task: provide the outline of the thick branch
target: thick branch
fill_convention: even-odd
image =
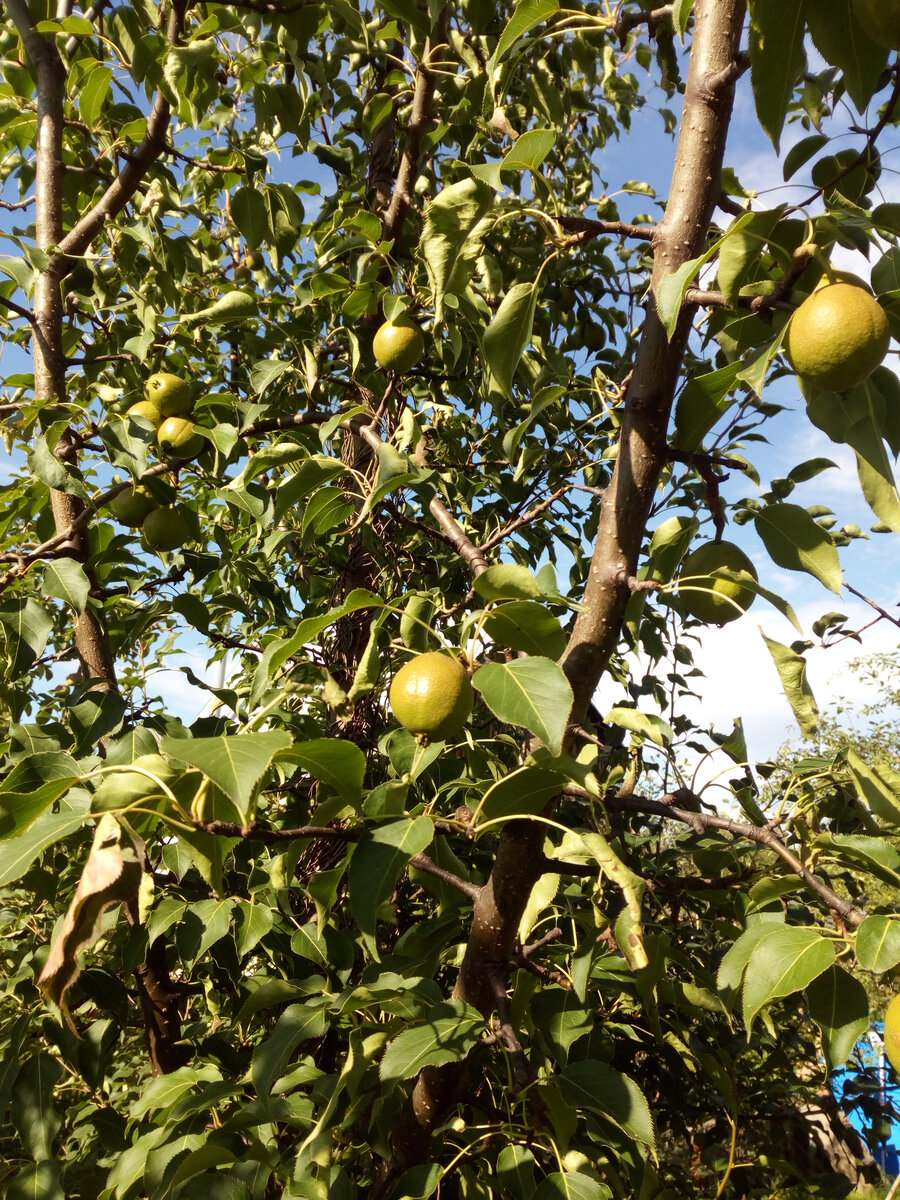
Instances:
[[[35,183],[37,248],[45,252],[59,243],[62,233],[62,143],[66,72],[52,36],[39,33],[24,0],[10,0],[8,6],[34,67],[37,84],[37,150]],[[35,282],[33,328],[33,354],[36,403],[48,405],[64,399],[66,366],[63,344],[61,280],[51,261],[51,267],[39,273]],[[77,617],[75,642],[84,674],[105,689],[115,688],[115,664],[106,631],[99,615],[90,607]],[[61,531],[75,527],[84,510],[79,499],[62,491],[51,488],[50,497],[56,530]],[[62,462],[74,462],[77,450],[71,438],[64,434],[55,451]],[[90,552],[83,531],[72,538],[72,554],[85,562]]]
[[[169,102],[158,92],[155,97],[148,120],[146,135],[141,145],[129,159],[95,206],[86,213],[60,243],[60,249],[65,255],[78,256],[83,254],[109,221],[121,212],[138,189],[149,168],[160,156],[165,149],[170,113]],[[173,17],[178,10],[173,6]]]
[[[624,612],[630,595],[627,577],[635,575],[642,539],[666,455],[665,438],[680,369],[691,326],[692,308],[685,308],[670,342],[651,300],[627,394],[626,409],[615,468],[601,508],[597,537],[583,604],[561,663],[576,693],[572,719],[579,724],[618,641]],[[721,191],[720,174],[733,102],[733,81],[744,14],[744,0],[698,0],[695,12],[695,30],[676,160],[669,202],[653,241],[655,260],[650,293],[655,296],[662,280],[704,249],[711,217]]]
[[[383,235],[384,240],[396,239],[401,232],[418,175],[421,143],[430,121],[435,88],[435,78],[430,65],[436,48],[430,36],[425,41],[417,72],[411,115],[407,128],[402,155],[390,204],[382,219]]]

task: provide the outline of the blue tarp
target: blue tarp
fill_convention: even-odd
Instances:
[[[900,1084],[884,1053],[882,1023],[876,1023],[865,1037],[858,1042],[845,1069],[835,1072],[831,1080],[833,1093],[854,1127],[861,1132],[880,1167],[891,1178],[900,1174]]]

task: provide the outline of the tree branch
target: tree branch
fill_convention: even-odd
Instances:
[[[344,827],[320,826],[311,825],[288,829],[276,829],[260,827],[254,822],[246,826],[233,822],[216,820],[205,822],[195,822],[196,829],[210,834],[259,842],[268,845],[275,845],[283,842],[310,839],[350,842],[357,841],[365,829],[364,825]]]
[[[561,662],[576,695],[571,718],[579,724],[618,642],[623,615],[630,595],[627,577],[635,575],[644,532],[666,456],[665,440],[675,391],[691,326],[691,308],[684,309],[670,341],[651,298],[626,399],[625,414],[612,479],[605,492],[585,598]],[[651,294],[654,298],[663,279],[703,251],[712,215],[721,192],[720,176],[734,96],[732,64],[737,62],[745,8],[742,0],[698,0],[695,10],[694,36],[674,173],[665,215],[655,232]]]
[[[12,312],[26,320],[34,327],[36,324],[36,319],[34,313],[30,310],[7,298],[0,296],[0,304]]]
[[[121,212],[137,190],[149,169],[165,150],[170,117],[170,105],[161,92],[157,90],[148,116],[146,134],[140,146],[128,159],[119,174],[111,183],[100,199],[59,243],[61,255],[54,255],[53,267],[61,275],[66,274],[66,256],[82,256],[109,221]],[[167,34],[169,45],[176,45],[182,32],[185,8],[184,0],[174,0],[170,7]]]
[[[605,803],[621,810],[649,815],[655,815],[680,821],[701,834],[712,828],[725,831],[768,848],[784,861],[805,883],[814,892],[850,926],[857,929],[867,914],[843,898],[804,865],[777,835],[772,827],[761,827],[700,811],[687,810],[678,806],[678,794],[670,794],[657,801],[634,797],[612,796]],[[577,788],[567,788],[565,792],[589,799],[589,794]]]
[[[475,899],[481,891],[481,886],[467,881],[438,865],[427,855],[423,853],[419,853],[410,860],[410,866],[429,874],[461,892],[471,899]]]
[[[573,236],[566,240],[565,245],[569,247],[582,244],[595,238],[606,235],[631,238],[652,242],[657,227],[653,224],[631,224],[619,221],[604,221],[580,217],[558,216],[553,218],[560,227],[571,232]]]
[[[402,229],[418,175],[420,148],[430,120],[435,88],[435,79],[432,69],[432,59],[438,48],[429,36],[425,41],[417,72],[410,120],[407,127],[402,155],[390,204],[382,219],[382,236],[384,240],[396,240]],[[446,8],[441,11],[440,24],[442,29],[446,22]]]

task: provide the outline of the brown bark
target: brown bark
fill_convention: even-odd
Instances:
[[[146,141],[101,198],[68,235],[63,234],[62,205],[62,146],[66,71],[52,36],[39,33],[25,0],[11,0],[7,6],[35,68],[37,87],[36,233],[37,248],[46,252],[57,246],[70,253],[81,255],[110,218],[119,212],[135,192],[149,165],[158,157],[164,147],[169,115],[168,103],[158,94],[151,111]],[[51,254],[49,266],[38,275],[35,286],[33,351],[36,401],[49,405],[64,402],[66,390],[66,362],[63,347],[63,310],[61,285],[72,261],[59,252]],[[83,676],[102,690],[116,689],[115,663],[101,614],[90,606],[76,619],[75,642]],[[63,490],[51,489],[51,505],[58,534],[76,528],[65,547],[75,559],[84,562],[90,556],[83,501]],[[74,464],[77,455],[71,438],[64,434],[55,450],[62,464]],[[181,27],[182,9],[173,8],[168,32],[173,41]]]
[[[154,1076],[170,1073],[185,1064],[187,1056],[184,1047],[179,1044],[181,1038],[180,993],[173,984],[169,974],[165,941],[158,937],[148,948],[145,961],[134,971],[148,1043],[149,1055]]]
[[[110,219],[119,213],[134,194],[150,165],[163,150],[169,118],[169,104],[158,94],[151,109],[146,140],[98,202],[65,237],[63,232],[62,157],[66,71],[52,35],[43,36],[37,29],[26,0],[9,0],[7,6],[34,66],[37,84],[36,247],[51,254],[48,267],[38,275],[35,286],[33,352],[36,401],[49,408],[66,400],[66,362],[64,353],[62,283],[73,261],[67,255],[81,255]],[[164,941],[156,939],[136,975],[154,1074],[167,1073],[183,1063],[177,993],[169,978]],[[115,662],[101,613],[89,607],[76,619],[75,642],[83,676],[98,689],[112,691],[117,688]],[[85,505],[79,498],[60,489],[51,489],[51,502],[57,534],[67,539],[59,546],[81,562],[86,561],[90,553]],[[63,465],[77,462],[75,440],[64,434],[55,450]],[[183,5],[177,4],[170,10],[168,40],[176,41],[183,22]]]
[[[686,305],[670,342],[652,300],[663,278],[703,251],[720,189],[720,175],[733,101],[737,57],[744,13],[744,0],[700,0],[696,7],[694,37],[670,198],[663,219],[655,230],[651,298],[627,395],[625,416],[613,476],[603,498],[596,542],[583,604],[561,663],[576,693],[573,720],[580,722],[618,641],[629,593],[628,577],[634,575],[651,506],[666,458],[666,434],[679,373],[691,326],[694,307]]]
[[[603,497],[598,533],[584,603],[561,663],[576,694],[572,720],[580,723],[620,636],[622,622],[652,502],[666,458],[666,433],[694,309],[686,306],[670,342],[652,302],[648,310],[627,395],[626,411],[613,478]],[[670,197],[663,220],[652,236],[655,257],[651,288],[653,296],[663,278],[703,251],[720,188],[720,176],[733,100],[736,65],[745,9],[744,0],[697,0],[691,59]],[[533,887],[543,870],[544,827],[537,823],[511,822],[503,831],[491,877],[476,899],[470,935],[454,994],[490,1015],[496,1004],[491,974],[507,966],[513,954],[519,922]],[[384,1165],[369,1200],[387,1196],[397,1174],[425,1158],[431,1136],[455,1104],[463,1082],[464,1063],[422,1071],[393,1137],[394,1164]]]
[[[24,0],[9,0],[8,9],[17,26],[35,69],[37,84],[36,236],[37,248],[46,252],[62,240],[62,147],[65,70],[52,38],[39,34]],[[56,254],[47,269],[39,273],[35,285],[33,336],[35,399],[48,405],[65,400],[65,362],[62,331],[62,260]],[[75,641],[83,675],[105,689],[115,688],[115,668],[105,628],[97,612],[89,607],[77,618]],[[51,503],[57,532],[70,529],[84,509],[78,497],[51,488]],[[75,533],[67,547],[74,558],[84,562],[89,553],[86,531]],[[75,462],[75,451],[70,439],[64,435],[55,450],[63,464]]]

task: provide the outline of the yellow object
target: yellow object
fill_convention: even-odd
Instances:
[[[885,1014],[884,1029],[884,1036],[885,1052],[894,1070],[900,1074],[900,995],[893,998]]]
[[[162,416],[155,402],[147,400],[143,400],[131,405],[127,410],[127,415],[137,417],[141,417],[151,422],[155,428],[159,426],[162,420]]]
[[[891,49],[900,50],[900,0],[854,0],[854,12],[866,33],[877,43]]]
[[[373,352],[377,361],[382,368],[404,374],[419,362],[424,350],[424,342],[421,330],[407,317],[401,317],[394,323],[387,322],[378,329],[373,340]]]
[[[794,312],[787,330],[786,351],[794,370],[805,380],[824,391],[845,392],[861,384],[884,359],[890,342],[890,331],[886,315],[877,301],[865,288],[844,282],[835,282],[818,289]]]
[[[410,732],[422,740],[445,740],[458,734],[469,718],[473,702],[472,686],[464,667],[455,659],[439,650],[417,656],[402,666],[392,681],[389,694],[390,705],[396,718]]]
[[[149,377],[144,386],[145,401],[155,404],[162,417],[180,416],[189,412],[191,408],[191,390],[189,382],[174,374],[167,372],[158,372]]]
[[[731,542],[705,542],[687,557],[682,564],[680,579],[679,598],[686,613],[698,620],[708,624],[726,624],[739,618],[753,603],[757,593],[739,583],[715,572],[725,569],[735,572],[745,571],[756,581],[757,573],[751,561],[740,548]]]
[[[201,452],[205,445],[205,439],[194,432],[195,428],[193,421],[180,417],[174,416],[164,419],[157,432],[157,442],[163,451],[180,458],[192,458]]]

